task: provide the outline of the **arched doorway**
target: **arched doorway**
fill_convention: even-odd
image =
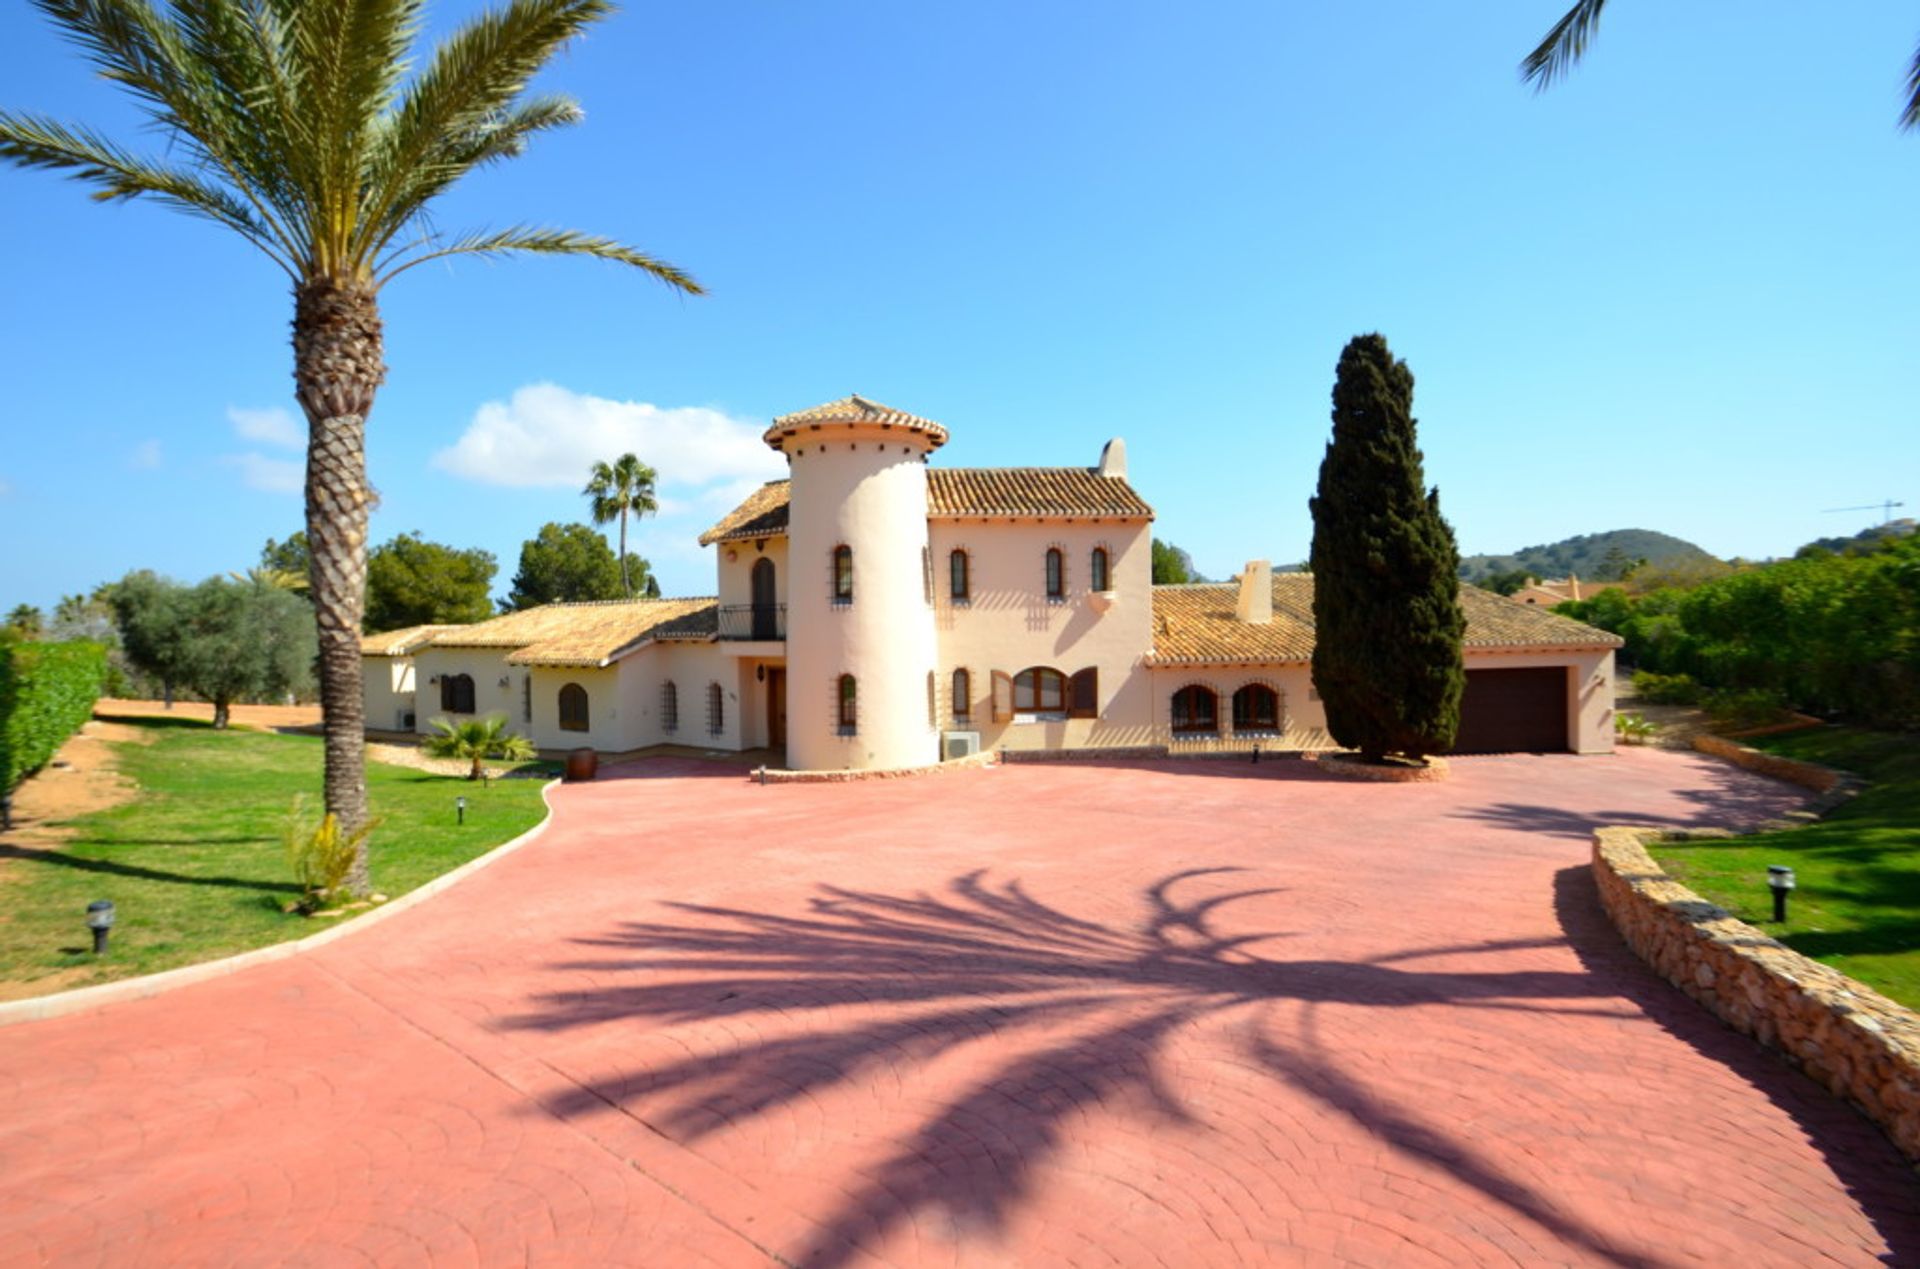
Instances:
[[[771,559],[763,557],[755,562],[751,571],[751,614],[752,638],[756,640],[773,640],[779,637],[779,626],[776,602],[775,567]]]

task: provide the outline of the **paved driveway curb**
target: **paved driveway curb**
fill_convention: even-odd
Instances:
[[[393,900],[344,923],[306,937],[179,968],[44,996],[0,1003],[0,1027],[94,1010],[121,1002],[145,998],[314,951],[348,935],[371,928],[422,903],[543,835],[553,820],[551,793],[559,779],[545,783],[541,791],[546,817],[520,835]]]

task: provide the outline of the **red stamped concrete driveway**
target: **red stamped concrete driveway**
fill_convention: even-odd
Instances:
[[[1584,872],[1590,824],[1737,822],[1794,804],[1795,792],[1689,755],[1632,751],[1613,756],[1461,759],[1443,786],[1370,787],[1322,781],[1303,763],[1043,765],[844,786],[759,786],[700,763],[650,763],[562,793],[547,837],[412,913],[308,956],[150,1000],[0,1032],[0,1262],[33,1264],[727,1265],[1862,1264],[1920,1257],[1915,1183],[1873,1127],[1652,977],[1617,943]]]

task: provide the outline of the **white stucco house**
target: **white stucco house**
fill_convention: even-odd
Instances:
[[[588,746],[616,754],[673,743],[721,750],[774,749],[776,765],[820,771],[924,766],[974,750],[1288,751],[1333,748],[1310,678],[1312,578],[1252,562],[1230,583],[1154,587],[1150,571],[1151,509],[1129,482],[1123,443],[1112,440],[1092,467],[938,468],[929,459],[949,435],[939,424],[853,396],[776,419],[763,438],[788,459],[790,477],[761,487],[699,539],[717,548],[715,597],[550,605],[467,626],[423,627],[368,636],[363,644],[369,728],[428,732],[432,718],[499,713],[543,750]],[[1465,586],[1467,687],[1458,752],[1612,750],[1615,635]]]

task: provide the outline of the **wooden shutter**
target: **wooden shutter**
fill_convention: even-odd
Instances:
[[[1072,675],[1068,698],[1069,718],[1098,718],[1098,672],[1096,667],[1088,667]]]
[[[1006,722],[1013,717],[1013,685],[1011,677],[1003,672],[993,671],[991,677],[992,692],[991,697],[991,718],[995,723]]]

